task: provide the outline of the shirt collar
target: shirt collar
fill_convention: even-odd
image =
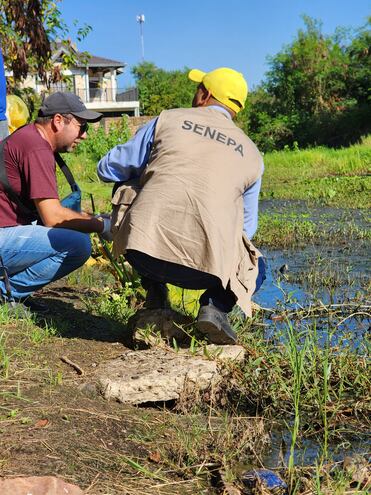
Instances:
[[[204,108],[206,108],[213,109],[225,114],[231,121],[232,119],[232,117],[230,113],[225,108],[218,105],[210,105]]]

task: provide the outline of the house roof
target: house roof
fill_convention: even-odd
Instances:
[[[125,67],[127,64],[124,62],[122,62],[106,58],[93,55],[91,55],[87,61],[87,62],[84,61],[81,63],[76,64],[79,66],[98,67],[115,67],[113,68]]]
[[[70,47],[66,47],[66,45],[59,41],[54,43],[54,46],[52,47],[53,53],[53,59],[56,60],[61,56],[62,52],[68,53],[70,49],[75,52],[77,60],[76,67],[94,67],[124,69],[128,65],[124,62],[119,61],[89,54],[90,55],[87,59],[86,52],[84,53],[79,52],[74,44],[71,44]],[[79,60],[79,56],[81,56],[81,60]]]

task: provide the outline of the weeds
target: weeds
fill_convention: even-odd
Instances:
[[[305,365],[307,360],[308,346],[308,335],[305,335],[303,343],[300,333],[298,335],[289,321],[287,324],[287,348],[288,360],[293,378],[292,384],[289,391],[293,405],[294,416],[293,425],[291,429],[291,437],[290,454],[288,466],[290,475],[292,474],[294,463],[294,455],[296,443],[299,434],[300,428],[301,405],[302,395],[301,390],[306,380],[305,377]]]
[[[307,214],[300,214],[284,213],[280,214],[268,213],[264,213],[259,215],[259,227],[256,235],[254,238],[254,243],[259,246],[266,246],[274,248],[294,248],[300,246],[307,246],[308,244],[337,245],[342,242],[351,240],[368,241],[371,237],[370,232],[366,229],[362,228],[350,221],[345,223],[339,222],[338,226],[329,220],[317,221],[309,219]]]
[[[265,171],[262,189],[262,198],[287,199],[302,199],[313,202],[342,207],[364,208],[369,206],[369,196],[371,185],[371,178],[367,176],[371,155],[369,144],[369,140],[365,139],[363,143],[337,150],[321,147],[306,150],[282,151],[265,154]]]
[[[29,333],[29,337],[30,341],[34,344],[39,344],[43,342],[44,340],[54,336],[57,334],[57,330],[54,327],[50,326],[46,323],[41,327],[36,325],[32,325],[32,326]]]
[[[244,342],[247,352],[246,362],[238,371],[238,379],[234,383],[238,392],[236,398],[241,406],[253,413],[264,412],[265,417],[295,418],[300,410],[312,424],[330,427],[335,426],[348,413],[366,421],[369,406],[367,389],[371,386],[367,370],[367,356],[358,354],[345,336],[336,348],[330,346],[331,333],[335,326],[333,321],[329,327],[327,345],[320,346],[315,320],[312,324],[298,321],[294,323],[293,312],[285,317],[287,322],[276,328],[274,340],[265,340],[263,329],[240,333],[240,339]],[[353,383],[357,383],[356,389]]]
[[[135,289],[129,281],[124,285],[125,286],[114,291],[109,287],[104,288],[96,299],[86,298],[85,297],[84,302],[88,311],[125,324],[129,319],[137,310],[138,301],[143,300],[142,289]]]

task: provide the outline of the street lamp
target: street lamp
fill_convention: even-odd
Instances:
[[[144,44],[143,29],[143,25],[145,21],[145,17],[144,14],[141,14],[136,16],[136,19],[140,26],[140,32],[141,44],[142,62],[144,62]]]

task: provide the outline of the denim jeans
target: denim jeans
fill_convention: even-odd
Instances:
[[[91,247],[89,235],[77,231],[60,228],[52,228],[36,225],[25,225],[21,226],[0,228],[0,253],[9,276],[12,297],[16,299],[24,298],[51,282],[59,279],[83,265],[90,255]],[[0,280],[0,292],[5,298],[6,292],[4,281]]]
[[[236,297],[228,286],[224,289],[219,278],[211,274],[181,265],[157,259],[138,251],[132,250],[128,250],[125,256],[127,260],[141,276],[143,288],[147,290],[151,287],[161,284],[169,283],[173,285],[188,289],[207,289],[201,296],[199,301],[201,306],[207,305],[211,303],[222,311],[227,313],[231,311],[236,302]],[[259,258],[258,263],[259,272],[256,283],[256,288],[255,293],[259,289],[265,278],[265,265],[263,258]]]

